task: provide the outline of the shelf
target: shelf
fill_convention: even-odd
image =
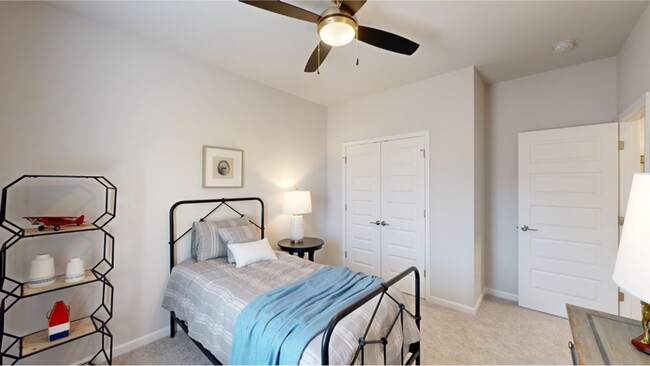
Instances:
[[[39,294],[64,288],[71,287],[87,283],[93,282],[98,280],[95,274],[90,270],[86,270],[84,279],[76,282],[70,283],[65,282],[65,275],[56,276],[54,283],[47,286],[40,287],[36,288],[29,288],[27,283],[22,283],[22,297],[27,297]]]
[[[23,234],[21,235],[24,237],[29,237],[55,234],[73,232],[87,231],[98,230],[99,227],[91,223],[83,223],[85,224],[77,225],[61,226],[59,231],[55,231],[49,227],[42,231],[39,231],[37,227],[33,228],[27,228],[22,230]]]
[[[65,343],[78,339],[98,331],[90,317],[85,317],[70,323],[70,335],[66,337],[50,342],[48,340],[48,330],[46,329],[26,336],[21,339],[22,358],[59,345]]]

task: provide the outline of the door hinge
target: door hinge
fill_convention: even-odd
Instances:
[[[345,251],[344,254],[345,258],[347,258],[347,251]]]
[[[347,156],[344,156],[342,157],[344,161],[344,164],[347,164]]]
[[[421,153],[422,151],[423,158],[426,158],[426,150],[424,149],[420,149]]]
[[[619,291],[618,294],[618,301],[621,302],[625,301],[625,296],[623,292]]]
[[[620,150],[624,150],[625,145],[624,142],[625,141],[619,141],[618,144],[618,149]]]
[[[347,204],[343,205],[345,206],[344,209],[346,212],[347,210]]]
[[[623,226],[624,224],[624,217],[620,216],[618,218],[618,224],[619,226]]]
[[[641,165],[645,164],[645,159],[644,155],[640,155],[640,164],[643,164]]]
[[[422,211],[424,211],[424,218],[426,218],[426,209]]]
[[[423,277],[426,278],[426,269],[423,271],[424,275]]]

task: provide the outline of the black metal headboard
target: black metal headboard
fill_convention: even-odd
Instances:
[[[247,197],[243,198],[224,198],[218,199],[190,200],[178,201],[170,208],[169,217],[169,222],[170,238],[169,242],[170,248],[170,273],[175,264],[175,244],[193,229],[191,227],[184,232],[179,237],[175,238],[175,217],[174,213],[176,208],[183,205],[202,204],[206,204],[213,203],[217,205],[209,211],[209,212],[199,219],[199,221],[203,221],[220,208],[225,206],[237,214],[241,217],[246,216],[229,204],[229,202],[256,201],[260,204],[260,223],[258,224],[249,220],[251,224],[260,229],[262,240],[264,237],[264,232],[265,228],[264,223],[264,204],[261,198],[255,197]]]

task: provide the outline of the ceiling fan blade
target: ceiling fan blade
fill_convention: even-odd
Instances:
[[[366,2],[366,0],[345,0],[341,2],[341,7],[345,8],[348,12],[352,15],[356,14],[359,10]]]
[[[323,65],[322,64],[325,58],[326,58],[332,47],[323,42],[320,42],[320,63],[318,58],[318,45],[314,50],[311,55],[305,67],[304,72],[314,72],[318,70],[319,64]]]
[[[412,55],[418,48],[420,45],[410,40],[392,33],[377,29],[363,26],[358,26],[358,39],[373,46],[394,52],[407,55]]]
[[[293,5],[276,0],[239,0],[240,2],[266,10],[271,12],[301,20],[313,23],[317,23],[321,16],[319,15]]]

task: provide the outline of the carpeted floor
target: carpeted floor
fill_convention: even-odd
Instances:
[[[571,364],[571,359],[567,344],[571,337],[568,320],[519,307],[516,303],[488,296],[484,301],[477,316],[466,314],[428,303],[423,301],[421,309],[423,319],[421,325],[422,349],[422,364]],[[208,360],[181,330],[174,339],[167,337],[151,343],[126,354],[114,358],[114,364],[207,364]]]

